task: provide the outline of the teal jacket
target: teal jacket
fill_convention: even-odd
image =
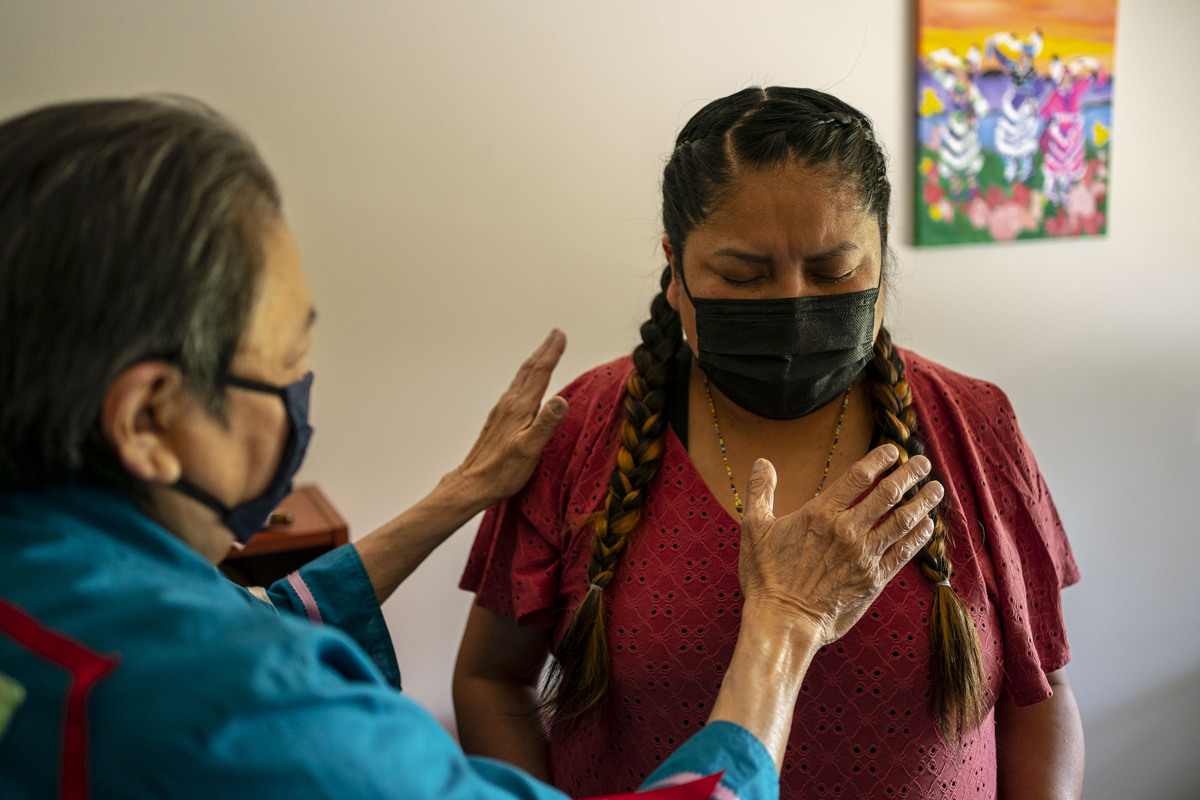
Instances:
[[[0,493],[0,798],[19,800],[62,797],[145,798],[560,798],[564,795],[509,765],[467,756],[431,716],[401,693],[394,648],[368,578],[354,546],[340,547],[268,588],[268,603],[226,580],[216,568],[122,497],[94,488],[71,484],[35,492]],[[739,798],[777,797],[778,783],[771,758],[758,740],[736,724],[714,723],[706,726],[647,780],[648,787],[726,770],[719,792]]]

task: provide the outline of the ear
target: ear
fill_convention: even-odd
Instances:
[[[683,265],[677,265],[673,252],[670,245],[668,236],[664,235],[662,239],[662,246],[672,272],[672,279],[666,290],[665,295],[667,301],[671,308],[678,312],[680,309],[680,285],[679,270]]]
[[[186,392],[180,370],[166,361],[144,361],[124,370],[110,385],[105,395],[100,420],[103,433],[113,447],[124,468],[134,477],[144,482],[172,484],[181,476],[181,464],[173,446],[171,432],[190,403],[190,395]]]

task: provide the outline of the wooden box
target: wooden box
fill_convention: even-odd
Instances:
[[[255,535],[242,550],[233,548],[219,566],[226,576],[243,586],[267,586],[315,558],[348,542],[348,528],[345,522],[315,485],[306,485],[297,488],[282,502],[264,529]]]

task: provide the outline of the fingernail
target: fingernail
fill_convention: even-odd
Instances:
[[[936,501],[940,501],[944,496],[945,492],[944,487],[940,482],[933,482],[932,487],[933,494]]]
[[[752,469],[751,476],[762,472],[765,470],[765,459],[759,457],[754,463]]]
[[[894,445],[888,444],[883,447],[883,452],[886,458],[893,460],[899,457],[899,449]]]
[[[920,475],[927,475],[931,470],[932,464],[925,456],[918,456],[914,459],[916,468]]]

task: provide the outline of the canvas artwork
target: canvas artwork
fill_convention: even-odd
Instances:
[[[1108,178],[1112,147],[1112,103],[1116,0],[918,0],[917,129],[915,244],[923,245],[1002,241],[1057,236],[1103,235],[1107,230]]]

